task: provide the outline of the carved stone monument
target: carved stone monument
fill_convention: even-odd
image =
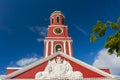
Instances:
[[[35,78],[36,79],[83,79],[83,76],[81,72],[77,71],[73,71],[73,69],[69,62],[65,60],[62,60],[61,57],[56,57],[58,58],[51,61],[49,61],[44,71],[42,72],[40,72],[36,73]]]

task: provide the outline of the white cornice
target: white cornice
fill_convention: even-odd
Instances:
[[[49,42],[58,41],[63,42],[65,41],[70,42],[74,42],[71,40],[44,40],[44,42]]]
[[[57,26],[62,27],[69,27],[66,25],[49,25],[48,28],[51,27],[59,27]]]
[[[70,38],[71,40],[71,37],[44,37],[47,38],[61,38],[65,39],[66,38]]]
[[[7,69],[22,69],[22,67],[7,67]]]

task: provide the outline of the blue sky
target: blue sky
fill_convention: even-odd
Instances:
[[[107,20],[116,21],[117,19],[120,15],[120,0],[0,0],[0,75],[5,73],[6,67],[14,66],[23,66],[18,63],[20,60],[33,59],[30,61],[35,61],[42,57],[43,55],[43,40],[46,35],[48,24],[49,26],[49,17],[52,12],[56,10],[59,10],[63,12],[66,18],[66,25],[68,25],[69,31],[69,36],[72,37],[73,41],[73,49],[74,57],[83,61],[89,64],[93,65],[96,59],[100,60],[99,57],[100,51],[103,50],[104,46],[104,42],[106,41],[107,37],[107,35],[111,35],[115,32],[110,29],[108,30],[107,31],[106,35],[97,42],[95,43],[90,43],[89,40],[90,35],[92,31],[92,27],[96,22],[97,20],[101,20],[104,22]],[[115,74],[120,74],[120,72],[119,72]],[[116,65],[118,67],[119,65],[120,64]]]

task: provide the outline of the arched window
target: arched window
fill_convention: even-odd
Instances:
[[[54,21],[54,20],[52,17],[52,25]]]
[[[55,47],[56,52],[62,51],[61,45],[57,44],[59,45],[56,45],[56,49]]]
[[[59,17],[57,17],[57,22],[59,22]]]

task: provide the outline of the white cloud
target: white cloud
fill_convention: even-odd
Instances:
[[[37,31],[33,28],[35,27],[28,27],[30,31],[35,32]]]
[[[44,57],[39,57],[36,53],[32,53],[32,55],[27,55],[27,57],[22,58],[16,61],[10,61],[10,62],[8,66],[9,67],[23,67],[28,65],[34,62],[43,58]]]
[[[48,18],[44,18],[44,21],[48,21],[49,19]]]
[[[87,35],[87,32],[78,26],[76,24],[75,26],[79,32],[80,32],[85,35]]]
[[[38,38],[37,41],[39,42],[41,42],[45,39],[41,38]]]
[[[37,26],[33,26],[35,27],[29,27],[29,30],[35,33],[37,33],[41,36],[45,37],[47,34],[47,27]]]
[[[103,49],[99,51],[98,54],[93,63],[93,65],[99,68],[109,68],[112,74],[116,75],[120,75],[120,57],[117,57],[116,55],[116,51],[115,54],[109,55],[108,50],[107,49]]]
[[[17,61],[16,63],[17,65],[22,67],[25,66],[26,66],[38,60],[38,58],[36,57],[32,57],[30,58],[23,58]]]
[[[6,76],[7,75],[0,75],[0,79],[4,79]]]
[[[29,30],[40,35],[40,38],[37,39],[38,42],[41,42],[45,39],[43,37],[47,36],[47,27],[33,26],[35,27],[29,27]]]

